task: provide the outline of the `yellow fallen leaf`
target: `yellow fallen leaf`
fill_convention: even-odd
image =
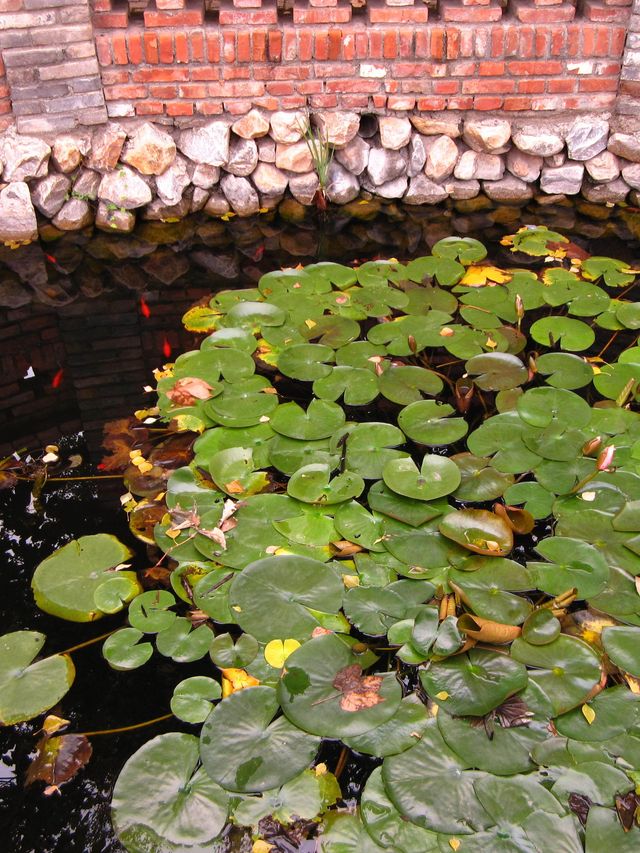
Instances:
[[[315,766],[314,771],[316,776],[321,776],[326,775],[328,769],[326,764],[322,762]]]
[[[455,838],[451,838],[448,842],[453,851],[457,851],[459,848],[461,843],[459,839]]]
[[[272,850],[275,849],[273,845],[261,839],[259,839],[253,843],[252,849],[252,853],[268,853]]]
[[[471,265],[466,271],[459,283],[463,285],[474,287],[487,285],[492,286],[505,283],[511,280],[512,275],[492,265]]]
[[[304,321],[305,325],[310,329],[314,328],[317,324],[316,322],[310,319],[308,319]]]
[[[439,331],[439,336],[444,337],[452,337],[454,334],[454,330],[448,327],[444,327]]]
[[[291,638],[285,640],[275,639],[266,644],[264,651],[264,656],[267,663],[274,668],[279,669],[283,667],[286,660],[301,644],[295,639]]]
[[[343,574],[342,577],[343,583],[346,589],[351,589],[360,586],[360,579],[357,575],[347,574]]]
[[[486,341],[486,346],[491,349],[495,349],[498,345],[496,341],[490,336],[489,335]]]
[[[224,487],[225,491],[230,494],[240,494],[244,492],[244,488],[241,483],[237,479],[225,484]]]
[[[222,697],[225,698],[233,693],[246,688],[259,685],[260,681],[247,673],[244,669],[236,668],[225,668],[221,669],[222,677]]]
[[[587,722],[590,725],[595,721],[596,714],[592,707],[584,703],[581,707],[581,711]]]
[[[145,460],[137,466],[139,471],[143,474],[148,472],[152,470],[154,466],[150,462]]]
[[[64,728],[68,725],[70,721],[55,715],[47,715],[42,726],[42,731],[49,735],[51,735]]]
[[[449,698],[449,694],[448,692],[443,690],[436,694],[435,693],[435,698],[441,701],[445,701]]]

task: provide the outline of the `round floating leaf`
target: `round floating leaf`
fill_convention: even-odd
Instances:
[[[114,536],[107,534],[96,534],[75,539],[57,550],[38,565],[33,576],[31,583],[36,603],[41,610],[58,617],[77,622],[93,621],[105,615],[98,608],[95,601],[95,592],[101,584],[114,576],[113,570],[133,556],[132,552]],[[130,593],[122,605],[140,591],[135,572],[124,572],[117,573],[131,582]]]
[[[602,632],[601,636],[603,647],[612,662],[625,672],[636,677],[640,677],[640,627],[607,627]]]
[[[277,366],[282,373],[292,378],[305,381],[313,381],[330,375],[332,371],[331,363],[334,359],[334,353],[333,348],[319,344],[298,344],[287,347],[278,357]]]
[[[403,496],[420,500],[430,501],[447,495],[454,491],[460,485],[461,475],[457,466],[449,459],[435,455],[425,455],[419,470],[411,458],[391,460],[384,465],[383,472],[383,478],[386,485],[393,491]]]
[[[435,257],[458,259],[463,264],[468,264],[483,260],[487,255],[487,251],[484,245],[479,241],[473,238],[467,237],[458,237],[452,236],[437,241],[432,248],[432,252]]]
[[[356,587],[347,591],[344,598],[344,611],[347,618],[359,631],[370,636],[381,636],[386,634],[388,627],[396,621],[403,618],[406,612],[406,605],[401,596],[387,588],[383,589],[375,587]]]
[[[318,847],[319,853],[380,853],[383,848],[376,844],[365,828],[359,816],[355,814],[332,812],[324,822],[322,833],[318,837]]]
[[[351,471],[346,471],[331,479],[329,465],[319,464],[310,464],[298,469],[290,478],[287,488],[288,494],[295,499],[308,503],[318,503],[328,505],[342,502],[358,496],[362,493],[365,485],[363,479]]]
[[[636,271],[631,269],[628,264],[623,261],[606,257],[592,256],[584,260],[582,267],[582,273],[584,277],[592,281],[595,281],[602,277],[606,285],[610,287],[621,287],[631,283],[635,277]]]
[[[345,416],[341,407],[335,403],[313,399],[309,405],[306,411],[296,403],[286,403],[279,406],[271,419],[271,426],[274,431],[288,437],[303,440],[316,440],[329,437],[342,427],[345,421]]]
[[[530,334],[535,341],[547,347],[554,347],[558,342],[562,350],[575,351],[587,350],[593,343],[595,339],[595,334],[592,328],[583,321],[561,316],[550,316],[536,321],[531,325]]]
[[[207,625],[201,625],[194,629],[190,620],[184,617],[177,617],[169,627],[158,633],[156,641],[157,650],[163,655],[181,663],[188,663],[202,658],[207,652],[213,638],[213,633]]]
[[[368,495],[369,507],[375,511],[414,527],[418,527],[427,522],[441,515],[449,509],[448,501],[441,499],[431,504],[419,500],[403,497],[388,489],[384,482],[380,481],[371,486]]]
[[[392,849],[398,853],[440,853],[438,834],[430,832],[403,818],[388,797],[382,779],[381,768],[376,768],[369,777],[362,793],[361,808],[362,819],[367,831],[373,840],[385,849]]]
[[[337,263],[325,261],[307,265],[305,268],[305,273],[311,276],[315,285],[319,290],[319,292],[323,292],[322,285],[319,279],[323,279],[333,284],[341,290],[356,283],[358,279],[356,271],[350,267]]]
[[[494,500],[502,496],[515,479],[512,475],[502,473],[493,468],[489,458],[476,456],[470,453],[461,453],[450,457],[457,465],[461,474],[461,483],[454,493],[454,497],[459,500],[481,502]]]
[[[233,693],[218,704],[204,723],[200,740],[200,753],[204,768],[211,778],[228,790],[242,792],[259,792],[278,787],[297,775],[311,763],[319,747],[319,739],[298,728],[282,716],[275,718],[279,708],[276,693],[271,687],[256,686]]]
[[[340,456],[330,451],[330,442],[328,438],[312,441],[289,438],[282,435],[275,434],[269,445],[269,452],[268,461],[262,464],[271,464],[287,476],[293,475],[299,468],[311,464],[327,464],[333,469],[338,466]]]
[[[384,546],[381,541],[383,534],[383,529],[381,520],[367,511],[364,506],[356,501],[340,504],[335,511],[334,521],[336,530],[345,539],[371,551],[384,551]]]
[[[398,416],[398,424],[405,434],[412,440],[422,444],[434,446],[451,444],[464,436],[468,430],[468,426],[465,420],[459,417],[453,418],[448,417],[456,410],[448,404],[430,400],[423,400],[411,404],[402,410]]]
[[[387,399],[400,405],[406,405],[421,400],[423,396],[436,396],[443,388],[442,380],[435,373],[425,368],[414,366],[397,366],[392,364],[386,367],[378,377],[378,385],[380,393]]]
[[[345,744],[358,752],[383,758],[389,755],[393,755],[404,752],[414,746],[426,728],[430,718],[426,707],[416,694],[411,694],[403,698],[394,716],[386,722],[360,735],[344,738]]]
[[[534,468],[542,461],[542,457],[528,449],[523,440],[523,435],[526,428],[519,415],[516,411],[509,411],[492,417],[483,422],[480,427],[470,434],[467,440],[467,447],[474,454],[480,456],[486,456],[493,455],[492,464],[498,471],[517,474],[527,472]]]
[[[140,590],[140,585],[136,577],[127,577],[117,574],[107,579],[96,588],[94,595],[94,601],[97,609],[107,614],[111,614],[119,612],[125,604],[137,595]]]
[[[522,627],[522,636],[530,645],[545,645],[556,639],[559,635],[561,631],[561,626],[559,621],[552,613],[549,609],[541,608],[531,613],[525,621]]]
[[[153,647],[150,642],[139,643],[144,633],[136,628],[121,628],[106,639],[102,649],[103,655],[113,669],[125,671],[135,669],[145,664],[151,657],[153,653]]]
[[[431,719],[420,741],[407,752],[385,758],[382,769],[382,777],[387,794],[400,813],[414,823],[431,831],[463,836],[490,826],[493,822],[478,800],[474,790],[474,782],[485,777],[484,773],[468,771],[469,765],[447,746],[438,729],[436,719]]]
[[[356,406],[364,405],[375,399],[379,395],[378,383],[374,374],[367,369],[347,366],[336,366],[323,378],[317,378],[313,385],[313,393],[322,400],[334,401],[343,396],[345,405]]]
[[[325,614],[337,614],[341,607],[343,588],[342,582],[334,570],[324,564],[312,559],[287,555],[270,557],[252,563],[234,578],[230,593],[230,601],[237,623],[245,630],[252,633],[260,642],[291,638],[305,641],[320,623],[313,612],[318,611]]]
[[[273,789],[257,796],[249,795],[239,798],[240,802],[234,807],[234,822],[240,825],[251,826],[255,831],[259,831],[260,822],[267,817],[287,825],[301,821],[312,821],[328,809],[341,795],[340,788],[333,774],[305,770],[278,789]]]
[[[393,674],[375,675],[363,675],[359,657],[349,646],[335,635],[324,635],[311,640],[303,645],[288,658],[286,669],[278,685],[278,698],[288,719],[301,729],[326,737],[342,737],[361,734],[387,721],[395,714],[401,699],[400,685]]]
[[[253,452],[251,448],[233,447],[216,453],[210,458],[209,469],[212,477],[217,486],[227,494],[236,497],[244,497],[261,492],[269,485],[268,475],[263,471],[254,471],[254,465]]]
[[[332,315],[326,315],[306,320],[300,327],[299,331],[305,339],[317,342],[321,345],[337,349],[358,338],[360,333],[360,326],[355,320],[344,317]]]
[[[216,423],[226,427],[243,428],[258,425],[262,419],[268,416],[278,407],[278,399],[269,381],[262,376],[253,376],[239,382],[231,384],[226,384],[222,394],[206,402],[203,407],[205,414]]]
[[[376,479],[381,477],[384,466],[390,460],[402,458],[406,458],[407,454],[403,451],[395,450],[397,446],[405,443],[405,436],[399,428],[391,424],[374,422],[369,422],[356,425],[346,438],[346,454],[345,459],[347,468],[355,472],[365,479]]]
[[[457,564],[457,569],[449,571],[449,582],[469,609],[482,618],[510,625],[520,625],[530,614],[532,607],[527,599],[512,593],[531,589],[533,584],[526,569],[515,561],[503,558],[486,556],[469,558]]]
[[[593,805],[589,810],[586,827],[585,844],[585,853],[601,853],[605,850],[612,849],[619,853],[636,853],[638,842],[638,827],[632,827],[630,831],[626,832],[621,823],[618,816],[614,810],[597,805]]]
[[[467,509],[456,511],[445,515],[439,525],[440,532],[463,547],[476,553],[492,556],[505,556],[513,547],[513,531],[505,519],[487,510]]]
[[[218,452],[238,447],[251,449],[253,454],[253,463],[258,468],[269,466],[271,447],[275,434],[267,422],[245,428],[231,428],[219,427],[208,429],[196,440],[193,447],[195,454],[193,465],[208,470],[211,459]],[[190,472],[191,478],[197,481],[200,475],[191,468],[183,468],[173,472],[168,482],[167,504],[172,507],[176,501],[185,509],[191,509],[195,503],[201,511],[204,507],[210,508],[223,501],[223,497],[213,486],[209,480],[203,481],[203,485],[198,489],[190,490],[187,484],[177,491],[174,478],[183,471]]]
[[[129,621],[132,627],[144,633],[156,633],[170,627],[177,617],[175,613],[169,609],[177,603],[173,594],[165,590],[150,590],[137,596],[131,604],[129,610]]]
[[[640,392],[638,386],[640,382],[640,364],[634,363],[618,363],[610,365],[603,365],[600,371],[593,379],[594,386],[601,395],[609,399],[615,400],[628,389],[633,399],[637,400]]]
[[[533,723],[525,717],[524,725],[503,726],[499,720],[492,722],[489,736],[484,726],[477,725],[476,721],[452,716],[441,709],[437,716],[439,730],[448,746],[458,754],[469,765],[499,776],[511,776],[517,773],[529,773],[534,767],[529,754],[533,748],[548,737],[547,723]],[[526,706],[522,707],[522,713],[527,714]],[[505,716],[509,713],[508,706],[505,706]],[[518,713],[517,707],[514,713]]]
[[[195,724],[204,722],[211,711],[213,701],[220,699],[221,695],[221,688],[219,683],[211,678],[203,676],[193,676],[178,683],[174,689],[170,704],[172,713],[179,719],[185,722]]]
[[[155,850],[179,853],[187,848],[208,846],[220,834],[227,820],[228,808],[228,794],[201,769],[196,769],[199,763],[198,741],[195,736],[179,733],[169,733],[157,737],[146,743],[128,760],[116,781],[111,805],[114,827],[119,838],[128,850]],[[153,797],[140,796],[143,791],[153,791]]]
[[[483,390],[501,391],[514,388],[525,383],[528,378],[528,372],[521,360],[514,355],[507,353],[494,352],[474,356],[465,363],[465,371],[473,376],[475,384]]]
[[[527,670],[522,664],[505,655],[493,652],[472,649],[469,653],[437,663],[432,663],[428,669],[420,673],[421,683],[429,696],[443,706],[448,713],[458,716],[482,716],[498,706],[510,696],[525,688],[527,681]]]
[[[588,719],[581,706],[558,717],[555,722],[557,730],[560,734],[581,742],[594,743],[606,742],[627,732],[637,732],[640,721],[640,695],[633,693],[624,686],[615,686],[602,691],[589,701],[587,706],[591,713]]]
[[[259,649],[259,643],[252,635],[243,633],[235,642],[229,633],[217,635],[210,645],[209,651],[212,661],[220,668],[243,668],[250,664],[257,656]]]
[[[45,643],[45,634],[33,631],[14,631],[0,637],[0,726],[15,724],[35,717],[57,704],[71,687],[75,677],[75,668],[69,655],[55,655],[33,662]]]
[[[529,389],[518,401],[517,408],[520,418],[528,425],[542,429],[548,427],[556,420],[560,421],[566,428],[579,429],[588,425],[591,419],[591,410],[587,402],[576,394],[568,390],[545,387]]]
[[[551,514],[554,498],[553,494],[535,482],[522,482],[511,486],[505,491],[504,496],[505,501],[510,505],[518,505],[523,504],[525,509],[532,514],[534,518],[539,519],[545,518]]]
[[[579,539],[559,536],[554,536],[537,543],[535,551],[549,561],[549,563],[533,562],[526,563],[536,587],[552,595],[559,595],[572,587],[576,589],[577,597],[581,599],[591,598],[603,590],[609,577],[609,568],[602,554],[593,546]]]
[[[202,351],[218,348],[228,348],[233,350],[247,353],[250,355],[254,352],[257,346],[257,342],[255,336],[245,329],[229,327],[230,328],[222,328],[212,333],[203,340],[200,347]]]
[[[553,387],[569,390],[574,390],[588,385],[593,380],[593,371],[591,365],[580,357],[567,353],[547,353],[538,357],[536,361],[536,368],[538,373],[547,377],[546,382]]]
[[[263,302],[244,301],[234,304],[227,312],[223,322],[226,327],[251,328],[260,328],[264,326],[280,326],[285,322],[286,313],[275,305]]]
[[[562,635],[546,645],[534,645],[521,638],[515,640],[511,647],[512,658],[530,667],[529,677],[541,690],[551,705],[555,715],[562,714],[583,703],[600,680],[601,671],[598,656],[586,643],[574,637]]]

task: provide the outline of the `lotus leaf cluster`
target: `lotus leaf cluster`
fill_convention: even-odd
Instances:
[[[543,228],[526,228],[504,241],[515,266],[499,269],[478,240],[454,237],[436,242],[431,255],[410,261],[376,260],[354,268],[327,262],[267,273],[252,288],[223,291],[185,315],[186,328],[204,335],[201,345],[158,372],[158,414],[175,431],[193,433],[191,462],[171,470],[151,462],[150,470],[127,469],[127,486],[138,498],[130,517],[132,531],[161,550],[171,571],[169,587],[140,592],[128,572],[109,572],[124,556],[104,550],[87,576],[80,558],[92,544],[81,538],[61,569],[61,551],[41,564],[33,580],[39,606],[63,618],[88,619],[128,606],[128,623],[104,643],[104,657],[115,669],[134,670],[157,653],[178,662],[204,661],[202,673],[177,683],[170,709],[185,726],[149,741],[127,762],[114,787],[114,828],[129,852],[206,850],[232,824],[268,841],[273,828],[306,827],[324,853],[532,851],[635,851],[640,847],[636,787],[640,780],[640,350],[636,342],[640,314],[631,291],[637,272],[613,258],[576,258],[568,238]],[[367,755],[369,772],[357,807],[346,808],[335,765],[336,742],[343,759]]]

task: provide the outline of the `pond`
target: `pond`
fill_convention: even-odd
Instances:
[[[47,636],[44,653],[57,654],[125,625],[122,612],[85,626],[55,618],[35,606],[29,583],[36,566],[53,551],[78,537],[109,532],[133,549],[136,570],[152,569],[158,556],[132,536],[119,500],[125,490],[120,475],[112,472],[102,444],[104,424],[154,406],[153,370],[200,346],[204,335],[185,330],[180,319],[194,305],[220,290],[255,288],[265,272],[323,261],[360,265],[377,258],[397,258],[402,264],[429,254],[436,243],[452,234],[482,241],[496,267],[542,270],[545,255],[518,252],[516,265],[503,237],[526,225],[546,226],[570,238],[573,254],[617,258],[635,268],[640,259],[640,216],[637,210],[547,198],[524,207],[496,206],[481,197],[438,208],[408,208],[371,201],[333,210],[320,219],[295,204],[285,204],[277,212],[251,220],[192,219],[176,223],[145,225],[131,237],[79,234],[58,237],[45,229],[42,242],[19,250],[0,249],[0,349],[3,370],[0,385],[0,457],[39,458],[47,444],[64,464],[49,470],[48,481],[32,489],[37,466],[26,464],[16,488],[0,490],[0,538],[6,558],[2,569],[3,633],[36,629]],[[155,655],[153,664],[128,675],[106,666],[99,643],[74,651],[75,683],[54,712],[70,721],[69,731],[89,734],[93,755],[77,776],[46,796],[42,782],[24,785],[43,717],[0,729],[0,820],[17,852],[124,851],[112,829],[109,806],[114,784],[126,759],[152,737],[168,732],[198,733],[194,726],[170,716],[147,727],[111,732],[165,716],[177,681],[212,671],[201,659],[176,667],[169,656]],[[334,770],[340,761],[342,801],[355,803],[379,758],[325,740],[316,760]],[[372,397],[346,407],[350,420],[392,422],[412,405],[394,390],[374,407]],[[424,434],[410,411],[399,425],[432,458],[466,450],[455,429],[443,439]],[[503,526],[477,534],[487,547],[474,546],[481,559],[498,560],[512,550],[500,541]],[[300,364],[278,364],[287,377],[278,389],[282,400],[300,400]],[[473,347],[448,355],[462,366],[447,379],[463,416],[462,365],[476,353]],[[268,836],[278,850],[314,850],[315,841],[281,831]],[[352,611],[354,634],[361,640],[388,633]],[[399,668],[406,694],[417,688],[416,670],[411,654]],[[471,493],[450,499],[457,512],[474,505],[491,509],[492,502]],[[635,319],[614,341],[608,359],[635,342]],[[617,325],[603,325],[585,356],[602,352]],[[390,356],[411,361],[423,349],[410,333],[407,353],[389,347]],[[480,321],[477,313],[489,310],[470,301],[465,309],[490,341],[493,326]],[[252,850],[250,836],[238,833],[218,849]],[[552,530],[545,512],[535,513],[534,543]],[[420,695],[432,705],[444,693],[423,680]],[[519,545],[511,556],[523,563],[534,558],[532,547]],[[483,418],[477,395],[470,422],[476,430]],[[439,535],[459,544],[458,532],[440,527]],[[313,505],[303,486],[288,495]],[[558,317],[566,314],[567,299],[550,306]],[[262,352],[266,377],[273,379],[268,350]],[[517,346],[497,342],[498,350],[520,353]],[[391,646],[407,644],[401,629],[397,641],[389,634]],[[399,494],[421,499],[411,488],[399,487]],[[251,494],[240,474],[239,497]],[[555,596],[573,584],[560,588],[538,587]],[[456,489],[457,485],[427,499],[437,501]],[[363,324],[373,344],[373,318]],[[337,528],[348,541],[349,519]],[[237,474],[219,474],[228,487]],[[487,401],[498,387],[485,384]],[[343,696],[363,691],[360,682]],[[563,266],[563,258],[551,259],[551,266]],[[445,341],[452,330],[442,321]],[[385,605],[373,597],[374,611]],[[296,473],[283,464],[280,474]]]

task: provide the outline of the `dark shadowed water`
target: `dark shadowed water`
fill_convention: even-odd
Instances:
[[[379,257],[409,258],[426,254],[437,240],[451,234],[474,236],[489,246],[493,259],[508,264],[508,253],[499,244],[500,238],[524,224],[544,224],[561,232],[593,253],[621,258],[636,266],[640,259],[640,212],[546,199],[544,205],[495,207],[484,198],[437,208],[402,208],[394,204],[355,204],[331,212],[323,221],[295,205],[254,220],[191,220],[172,224],[146,223],[131,238],[94,232],[59,236],[45,229],[46,241],[16,251],[0,247],[0,454],[38,452],[47,442],[59,443],[63,454],[80,453],[84,460],[74,476],[98,473],[102,424],[149,404],[143,386],[150,382],[153,369],[196,344],[196,338],[183,330],[179,319],[189,306],[215,290],[254,286],[261,274],[275,268],[326,259],[347,263]],[[135,568],[146,567],[144,550],[129,533],[118,499],[124,489],[118,479],[47,484],[38,507],[32,504],[29,483],[0,493],[0,610],[3,632],[31,628],[47,634],[46,654],[61,651],[122,624],[122,614],[88,625],[68,623],[43,614],[35,606],[28,583],[39,561],[73,537],[111,531],[136,550]],[[57,795],[44,797],[41,783],[25,789],[24,777],[42,719],[0,731],[0,848],[15,853],[98,853],[122,850],[110,828],[108,804],[113,784],[126,758],[149,738],[165,731],[192,728],[172,720],[130,733],[92,736],[93,756],[88,766]],[[202,663],[179,668],[156,654],[153,664],[129,674],[114,672],[102,661],[99,644],[73,653],[78,677],[55,712],[71,721],[70,731],[86,732],[126,726],[166,714],[175,682],[205,669]],[[356,796],[371,767],[352,762],[341,779],[346,797]]]

